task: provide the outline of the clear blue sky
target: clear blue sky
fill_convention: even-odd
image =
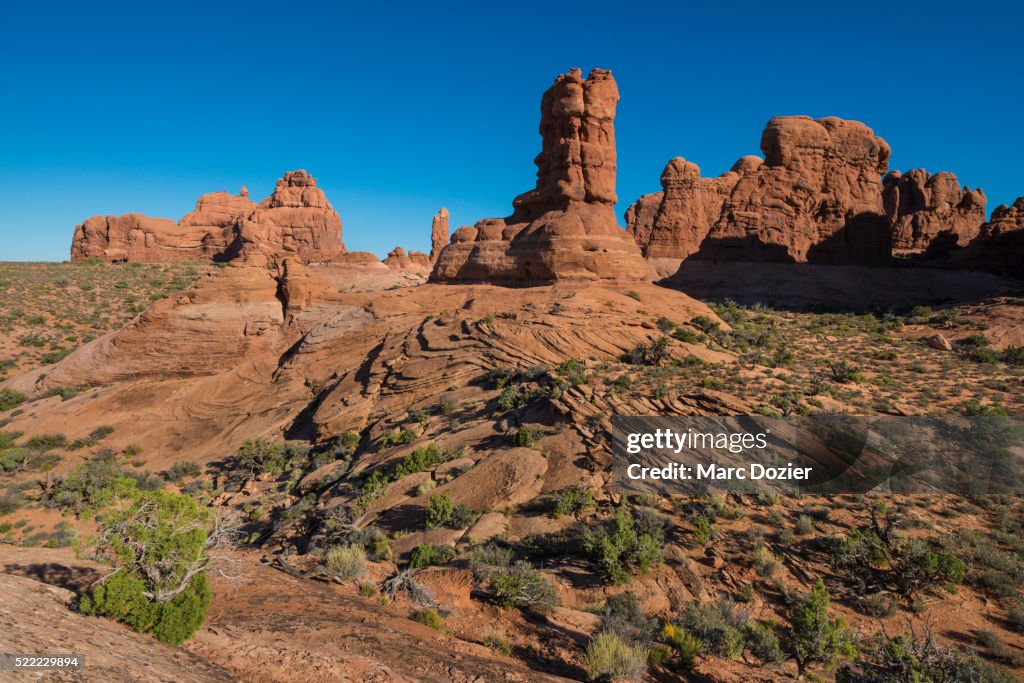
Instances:
[[[575,66],[612,68],[622,95],[617,122],[619,216],[638,195],[659,189],[658,177],[667,159],[679,154],[698,163],[706,175],[721,173],[740,155],[757,153],[762,125],[775,114],[833,115],[865,121],[893,146],[892,168],[954,171],[963,183],[985,188],[991,209],[1024,193],[1021,75],[1024,71],[1020,33],[1024,12],[1016,3],[898,2],[504,3],[298,3],[80,2],[7,3],[0,21],[0,260],[66,260],[74,225],[90,215],[135,212],[178,219],[201,193],[247,185],[256,200],[265,197],[283,171],[303,167],[315,175],[342,218],[347,247],[384,254],[394,245],[426,249],[431,217],[440,205],[451,209],[453,227],[509,213],[511,198],[533,186],[540,96],[557,74]]]

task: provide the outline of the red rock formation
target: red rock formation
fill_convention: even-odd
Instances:
[[[843,263],[884,263],[891,255],[890,227],[883,212],[880,177],[886,170],[891,148],[862,123],[831,117],[815,120],[802,115],[772,118],[762,135],[761,148],[765,155],[764,164],[746,167],[723,207],[721,216],[694,257],[706,259]]]
[[[435,263],[444,247],[449,243],[449,213],[447,209],[442,207],[434,217],[432,222],[431,249],[429,256],[431,264]]]
[[[411,250],[407,253],[402,247],[396,246],[387,256],[382,262],[390,268],[403,272],[423,274],[424,276],[429,274],[433,265],[429,255],[422,252]]]
[[[1018,197],[1012,206],[1001,205],[993,210],[990,220],[980,227],[978,236],[962,251],[954,255],[954,263],[970,267],[974,267],[1024,278],[1024,196]]]
[[[676,157],[669,162],[661,176],[662,192],[645,195],[627,209],[626,220],[628,231],[641,247],[645,258],[684,259],[698,250],[705,237],[719,219],[724,203],[741,176],[743,170],[757,167],[761,162],[760,157],[744,157],[729,171],[715,178],[701,178],[699,166],[680,157]]]
[[[535,160],[538,168],[536,188],[513,200],[514,213],[506,219],[486,219],[471,227],[461,227],[440,254],[431,277],[438,282],[476,281],[514,283],[535,283],[566,279],[649,279],[649,271],[635,243],[617,224],[614,216],[616,159],[614,120],[618,91],[610,72],[596,68],[585,81],[577,68],[560,76],[542,98],[540,131],[542,138],[542,150]]]
[[[345,251],[341,236],[341,221],[312,177],[304,171],[293,171],[279,180],[273,194],[258,205],[248,200],[248,191],[244,186],[238,196],[221,191],[204,195],[197,200],[196,208],[177,223],[167,219],[150,218],[139,214],[90,218],[76,228],[71,251],[72,261],[96,256],[107,261],[135,261],[226,260],[242,254],[259,254],[278,257],[295,256],[306,262],[327,260]]]
[[[949,234],[949,245],[965,246],[977,236],[986,216],[986,197],[980,189],[972,190],[966,186],[962,187],[954,174],[943,171],[933,175],[920,168],[902,174],[898,171],[890,172],[883,180],[883,199],[885,211],[893,227],[893,249],[904,251],[926,251],[940,235]]]

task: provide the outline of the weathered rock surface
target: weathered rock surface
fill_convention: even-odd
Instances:
[[[341,221],[312,176],[301,170],[286,173],[278,182],[273,194],[258,205],[250,201],[245,186],[237,196],[221,191],[204,195],[197,200],[196,208],[177,222],[135,214],[116,216],[95,216],[76,227],[71,250],[72,261],[95,257],[108,261],[137,261],[150,262],[192,260],[228,260],[243,255],[259,254],[272,257],[294,256],[306,262],[327,260],[344,252]]]
[[[888,221],[882,210],[880,175],[887,170],[890,146],[863,123],[831,117],[814,120],[805,116],[773,117],[762,134],[761,147],[765,157],[764,163],[744,170],[725,204],[721,215],[694,259],[840,263],[885,263],[891,256],[891,241]]]
[[[719,219],[723,206],[745,169],[760,166],[760,157],[744,157],[729,171],[715,178],[701,178],[698,165],[677,156],[669,162],[661,176],[662,192],[644,195],[626,211],[626,220],[628,231],[638,243],[646,258],[685,258],[697,251],[711,229]]]
[[[953,173],[941,172],[933,175],[920,168],[902,174],[898,171],[891,171],[883,180],[883,199],[885,211],[893,227],[893,249],[905,251],[924,251],[940,246],[939,240],[949,246],[964,246],[977,236],[986,217],[984,192],[979,189],[974,190],[961,185]]]
[[[452,235],[451,243],[440,252],[431,280],[438,282],[462,282],[536,283],[560,280],[647,279],[650,273],[635,242],[617,225],[613,208],[615,201],[616,153],[614,131],[615,108],[619,98],[616,84],[609,71],[596,69],[584,80],[579,69],[559,76],[542,98],[540,130],[543,148],[535,161],[538,168],[536,188],[513,200],[514,213],[505,219],[485,219],[470,227],[462,227]]]
[[[431,242],[431,250],[429,256],[431,264],[435,263],[444,247],[448,245],[450,238],[449,217],[449,213],[447,209],[442,207],[434,217],[432,221]]]
[[[954,255],[953,262],[958,265],[980,268],[1017,277],[1024,277],[1024,196],[1017,198],[1011,206],[1001,205],[993,210],[990,220],[980,227],[978,236],[964,250]]]
[[[433,263],[429,255],[419,251],[411,250],[407,253],[401,246],[396,246],[386,257],[382,262],[388,267],[402,272],[426,275],[430,273]]]

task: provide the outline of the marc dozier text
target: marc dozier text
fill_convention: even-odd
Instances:
[[[621,493],[701,494],[712,492],[755,492],[768,489],[785,494],[804,492],[831,494],[875,492],[910,493],[1024,493],[1024,419],[1001,417],[870,417],[829,415],[774,418],[759,416],[695,417],[639,417],[617,416],[612,419],[612,487]]]

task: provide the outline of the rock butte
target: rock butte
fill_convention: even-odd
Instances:
[[[344,253],[341,220],[312,176],[303,170],[287,172],[277,183],[271,196],[258,204],[248,200],[248,191],[243,187],[238,196],[222,191],[206,194],[199,198],[195,209],[178,222],[131,213],[119,216],[93,216],[76,227],[71,250],[72,261],[97,257],[109,262],[132,261],[151,262],[193,260],[225,260],[257,253],[267,256],[294,256],[305,262],[325,261]]]
[[[538,168],[536,188],[515,198],[513,214],[506,218],[490,218],[458,229],[438,256],[431,278],[434,282],[486,282],[508,284],[532,284],[565,280],[650,280],[650,273],[635,242],[617,225],[613,208],[615,203],[616,155],[614,128],[615,107],[620,95],[610,72],[595,68],[585,80],[578,68],[558,77],[542,98],[540,129],[542,149],[535,161]]]

